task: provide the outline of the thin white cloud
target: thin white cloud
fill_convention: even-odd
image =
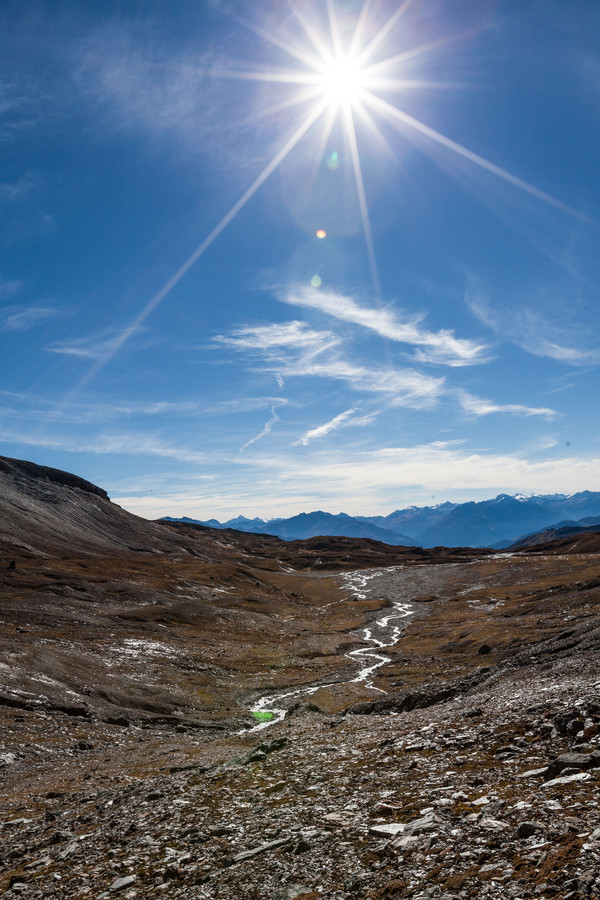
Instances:
[[[246,413],[268,408],[273,406],[280,407],[289,405],[290,401],[284,397],[262,396],[264,397],[256,397],[238,398],[231,400],[225,400],[210,406],[203,407],[201,411],[207,414],[214,415]]]
[[[114,344],[114,339],[109,340],[84,337],[62,341],[55,344],[51,345],[46,348],[49,352],[86,359],[97,359],[102,357]]]
[[[357,408],[350,408],[327,422],[306,432],[302,438],[294,444],[306,446],[314,440],[324,437],[332,432],[344,427],[355,426],[365,426],[371,423],[379,413],[374,413],[361,416],[355,416]]]
[[[487,345],[477,341],[457,338],[452,331],[444,330],[436,332],[429,331],[419,326],[420,318],[403,322],[391,308],[377,309],[361,305],[351,298],[342,294],[312,288],[305,286],[295,286],[281,293],[280,300],[289,304],[317,310],[347,323],[358,325],[374,332],[385,339],[427,348],[420,351],[420,361],[455,366],[479,364],[489,359]]]
[[[599,351],[588,351],[570,347],[566,347],[558,344],[553,341],[538,336],[535,346],[535,355],[544,356],[562,362],[578,365],[585,365],[591,362],[599,361],[600,357]],[[525,345],[523,349],[528,349]]]
[[[215,339],[218,343],[238,350],[258,353],[262,368],[273,373],[276,378],[308,377],[331,379],[343,382],[355,391],[384,396],[389,404],[422,409],[431,407],[443,396],[455,396],[466,413],[478,417],[493,414],[508,414],[524,416],[543,416],[549,419],[557,415],[556,411],[547,407],[535,407],[517,403],[505,404],[477,397],[466,391],[449,387],[444,377],[434,377],[412,368],[401,369],[393,367],[364,365],[345,358],[341,351],[342,340],[330,332],[311,329],[305,323],[294,321],[281,324],[276,323],[259,326],[247,326],[236,329],[231,336],[218,335]],[[438,349],[434,347],[431,351],[433,359]],[[366,311],[349,301],[358,310]],[[334,295],[327,295],[330,301]]]
[[[156,24],[149,17],[141,30],[139,21],[131,28],[125,20],[107,24],[91,33],[87,40],[76,46],[70,55],[74,82],[84,94],[88,102],[96,105],[100,113],[106,113],[107,127],[141,131],[154,138],[175,138],[179,146],[184,145],[188,151],[198,152],[200,137],[204,138],[203,144],[209,144],[216,139],[209,131],[221,132],[222,106],[218,103],[226,89],[209,76],[209,68],[219,47],[200,50],[196,41],[192,50],[186,51],[180,42],[170,49],[167,37],[156,30]],[[147,38],[140,41],[142,31]]]
[[[0,279],[0,301],[3,301],[11,297],[20,292],[23,288],[24,284],[23,280],[16,280]]]
[[[556,411],[550,408],[542,407],[530,407],[519,404],[499,404],[489,400],[477,397],[464,390],[456,390],[456,394],[463,409],[467,413],[474,416],[484,416],[497,413],[503,413],[527,416],[543,416],[549,419],[553,418],[557,415]]]
[[[15,181],[4,181],[0,182],[0,200],[9,202],[13,202],[19,200],[34,190],[37,185],[37,181],[31,173],[24,175]]]
[[[401,369],[390,367],[370,367],[356,364],[344,358],[340,353],[341,339],[330,332],[311,329],[305,323],[294,321],[281,324],[275,323],[262,326],[249,326],[236,329],[231,336],[218,335],[214,339],[219,343],[240,351],[251,351],[260,354],[262,367],[273,374],[276,378],[307,377],[328,378],[344,382],[356,391],[387,395],[393,404],[419,407],[433,404],[443,392],[444,379],[425,375],[411,368]]]
[[[419,348],[415,349],[411,356],[412,361],[420,364],[429,365],[442,365],[454,368],[463,367],[469,365],[481,364],[485,362],[489,361],[490,357],[473,357],[467,361],[464,356],[459,356],[452,350],[442,345],[437,347],[431,347],[427,349]]]
[[[205,453],[182,447],[174,446],[154,436],[137,432],[107,435],[101,433],[87,439],[82,439],[72,435],[60,438],[53,435],[35,435],[25,432],[6,430],[0,434],[0,439],[5,443],[12,443],[77,453],[154,456],[193,464],[204,463],[206,459]]]
[[[102,404],[98,405],[99,412],[103,415],[119,417],[175,415],[191,415],[200,414],[203,410],[197,403],[190,401],[175,402],[171,401],[132,401],[114,405]]]
[[[4,308],[0,317],[0,330],[5,331],[22,331],[27,330],[52,317],[58,314],[58,310],[51,307],[43,307],[33,306],[24,308],[10,307]]]
[[[101,360],[111,355],[122,346],[122,333],[114,334],[105,332],[85,337],[64,339],[44,347],[49,352],[90,360]]]
[[[248,447],[269,434],[274,424],[280,420],[280,419],[275,410],[275,406],[272,406],[271,411],[271,417],[265,424],[261,432],[253,437],[242,446],[240,450],[244,450]]]
[[[0,76],[0,112],[3,116],[0,126],[0,142],[12,142],[16,140],[25,132],[30,130],[37,122],[39,117],[46,114],[49,106],[47,96],[30,81],[12,73],[7,77]],[[11,194],[12,185],[19,185],[18,181],[13,183],[3,182],[7,187],[8,199],[12,199]]]
[[[235,329],[230,336],[218,335],[213,340],[223,345],[239,350],[273,350],[277,348],[284,348],[321,350],[339,343],[338,338],[330,331],[317,331],[309,328],[305,323],[298,321],[283,323],[270,323],[266,325],[254,326],[246,326]]]
[[[511,305],[504,304],[501,310],[494,307],[480,284],[473,282],[465,294],[465,303],[476,318],[504,340],[535,356],[548,358],[575,366],[585,365],[600,361],[600,350],[586,348],[582,346],[569,346],[564,343],[565,338],[571,337],[572,341],[582,345],[589,338],[589,328],[587,335],[571,316],[568,297],[553,298],[552,302],[545,296],[536,307],[522,298],[513,298]]]
[[[368,367],[354,364],[338,356],[324,361],[314,357],[303,357],[297,360],[288,360],[281,369],[285,377],[300,376],[308,376],[334,379],[344,382],[357,391],[386,395],[392,404],[419,407],[432,405],[444,393],[444,378],[436,378],[425,375],[413,369],[397,369],[390,367]]]
[[[22,423],[29,423],[34,419],[38,422],[84,425],[121,419],[146,418],[192,417],[206,414],[204,407],[193,401],[123,401],[119,402],[95,401],[65,403],[54,398],[47,398],[37,395],[16,394],[0,391],[0,398],[5,398],[6,404],[2,410],[6,420]]]

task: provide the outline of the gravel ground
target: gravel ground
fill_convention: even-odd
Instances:
[[[72,715],[5,709],[7,726],[29,740],[0,754],[5,814],[2,830],[3,897],[43,898],[151,897],[262,900],[341,898],[571,898],[600,896],[600,676],[597,649],[599,591],[574,576],[598,570],[600,560],[553,560],[547,573],[539,560],[506,559],[492,572],[487,564],[387,572],[367,582],[369,594],[414,601],[421,617],[408,628],[395,649],[421,668],[379,701],[359,704],[336,716],[304,704],[266,731],[212,736],[182,728],[154,728],[79,721],[75,727]],[[460,627],[462,609],[478,647],[501,617],[511,650],[470,655],[467,670],[432,666],[429,642],[443,628]],[[74,741],[68,752],[52,753],[51,740],[58,726]],[[482,605],[492,586],[499,596],[510,587],[513,595]],[[536,625],[543,610],[549,632]],[[385,671],[398,663],[383,668],[380,684],[390,686]],[[555,587],[540,589],[540,580],[549,578]],[[529,639],[531,623],[538,629],[538,640]]]

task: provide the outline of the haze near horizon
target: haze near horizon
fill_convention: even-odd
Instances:
[[[6,3],[0,12],[0,137],[2,141],[0,307],[4,368],[0,430],[2,454],[74,472],[106,489],[115,502],[144,517],[283,517],[318,509],[357,515],[385,514],[401,507],[490,498],[500,493],[545,494],[600,490],[598,339],[600,59],[595,38],[600,28],[600,8],[591,0],[567,8],[557,1],[408,0],[311,0],[307,3],[245,2],[111,4]]]

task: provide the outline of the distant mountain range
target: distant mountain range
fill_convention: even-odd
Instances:
[[[289,541],[307,539],[316,536],[338,536],[368,538],[392,545],[415,546],[420,544],[412,538],[396,529],[380,527],[368,520],[342,514],[336,515],[320,511],[302,513],[288,519],[274,519],[266,522],[258,518],[250,519],[240,516],[221,524],[216,520],[201,521],[188,518],[174,519],[170,517],[164,517],[163,521],[178,521],[218,528],[273,535]]]
[[[557,494],[525,496],[501,494],[490,500],[457,504],[449,502],[429,507],[412,506],[383,516],[350,516],[342,513],[335,515],[321,511],[300,514],[289,518],[265,520],[240,516],[222,523],[215,519],[206,521],[188,518],[163,517],[167,521],[178,521],[204,525],[215,528],[274,535],[288,541],[320,536],[339,536],[369,538],[392,545],[432,547],[437,546],[493,547],[502,550],[520,539],[547,529],[565,527],[588,527],[600,522],[600,492],[583,491],[572,495]]]

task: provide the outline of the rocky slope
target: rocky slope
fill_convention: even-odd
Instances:
[[[600,523],[586,526],[580,526],[571,524],[548,529],[525,537],[511,545],[510,550],[526,550],[530,551],[546,547],[551,551],[555,551],[562,547],[568,548],[572,551],[581,536],[582,540],[581,547],[593,552],[593,548],[600,545]]]
[[[0,580],[0,825],[0,889],[7,898],[162,897],[250,900],[430,898],[572,898],[600,896],[600,557],[591,545],[546,545],[529,554],[481,554],[475,551],[410,551],[342,537],[294,543],[185,525],[171,528],[137,520],[80,484],[9,461],[0,470],[5,560]],[[411,609],[395,646],[381,650],[388,660],[361,683],[355,680],[365,661],[345,654],[365,644],[364,627],[377,636],[398,603]],[[284,721],[259,729],[248,709],[265,693],[289,693]],[[310,696],[292,693],[304,684],[317,688]]]

